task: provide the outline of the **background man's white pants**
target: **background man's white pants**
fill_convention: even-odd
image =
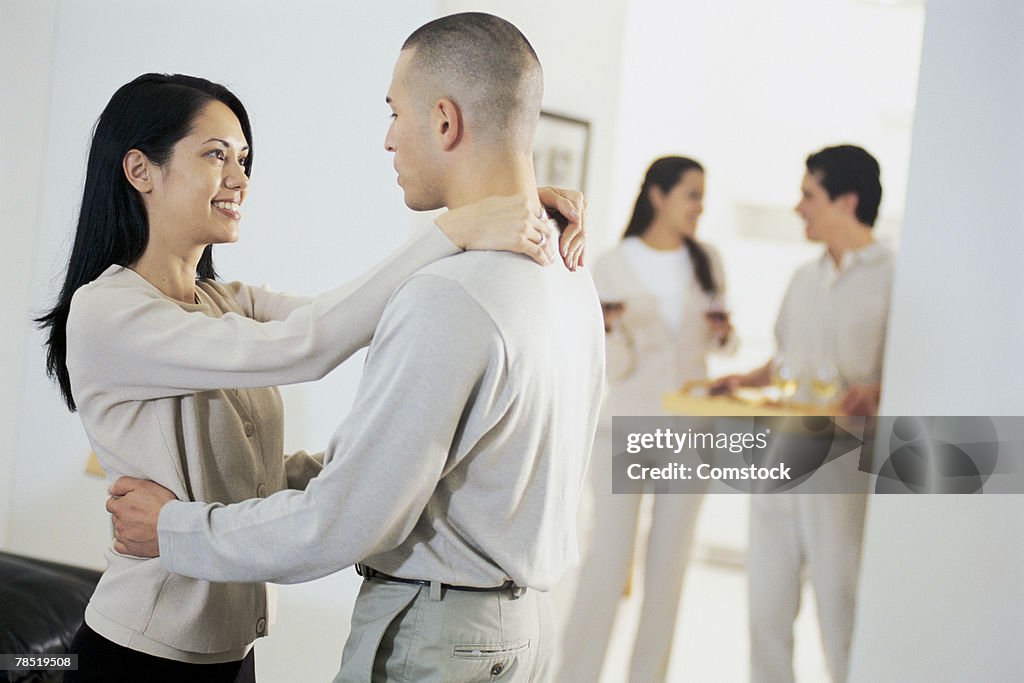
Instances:
[[[806,568],[814,588],[825,658],[834,683],[845,683],[854,624],[857,585],[867,494],[757,494],[752,496],[748,569],[749,579],[751,657],[751,682],[756,683],[793,683],[793,624],[800,606],[802,571]]]

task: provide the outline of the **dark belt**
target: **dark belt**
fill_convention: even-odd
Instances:
[[[440,584],[441,589],[469,592],[499,592],[510,591],[511,599],[518,599],[527,592],[527,587],[518,586],[511,580],[507,580],[503,584],[493,587],[483,587],[461,586],[444,583]],[[355,564],[356,573],[368,580],[374,580],[430,587],[432,583],[430,580],[411,579],[392,576],[384,573],[362,564]]]

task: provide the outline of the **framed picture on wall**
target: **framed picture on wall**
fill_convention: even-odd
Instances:
[[[585,191],[585,187],[589,140],[589,122],[563,115],[542,111],[536,133],[533,157],[538,186],[551,186]]]

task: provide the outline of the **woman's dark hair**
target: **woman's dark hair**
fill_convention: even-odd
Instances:
[[[695,170],[703,173],[704,169],[700,163],[690,158],[675,156],[658,158],[649,167],[636,201],[632,215],[622,238],[634,236],[639,237],[645,233],[654,219],[654,209],[649,197],[650,189],[657,187],[666,194],[680,182],[687,171]],[[717,294],[717,286],[712,275],[709,258],[705,249],[692,237],[687,236],[684,240],[699,284],[704,292],[710,294]]]
[[[250,175],[253,156],[251,127],[246,110],[238,98],[223,86],[195,76],[148,73],[118,88],[95,124],[87,165],[84,189],[75,237],[62,289],[54,307],[35,321],[41,330],[48,328],[46,374],[58,383],[63,398],[71,412],[76,410],[66,365],[66,326],[72,297],[78,288],[94,280],[113,264],[128,266],[139,258],[147,245],[149,234],[148,217],[140,195],[124,176],[122,161],[128,150],[137,149],[158,165],[168,162],[176,143],[189,134],[196,118],[206,105],[215,100],[224,103],[237,117],[250,148],[244,166],[246,175]],[[211,248],[208,244],[197,266],[198,278],[216,279]]]

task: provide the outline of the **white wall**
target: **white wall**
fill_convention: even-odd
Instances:
[[[928,0],[906,214],[891,316],[882,413],[897,415],[1024,415],[1024,321],[1019,313],[1024,287],[1024,200],[1020,191],[1024,186],[1024,52],[1019,39],[1024,33],[1024,6],[1015,0]],[[1024,680],[1024,655],[1019,642],[1024,629],[1024,507],[1017,495],[983,496],[881,496],[872,498],[866,534],[851,681],[897,680],[903,682]]]
[[[757,0],[684,1],[634,0],[629,4],[620,126],[617,143],[616,188],[622,188],[612,204],[616,226],[625,225],[645,169],[653,158],[672,152],[695,156],[707,164],[708,180],[704,230],[717,236],[737,232],[736,204],[788,209],[796,203],[806,155],[828,144],[851,142],[863,145],[880,159],[885,190],[883,210],[898,217],[902,212],[923,13],[920,7],[895,7],[844,0],[789,0],[780,3]],[[792,219],[794,237],[803,239],[797,219]]]
[[[23,410],[22,381],[25,370],[23,336],[8,330],[25,330],[33,316],[29,305],[32,295],[30,278],[39,213],[49,102],[56,0],[3,0],[0,4],[0,91],[5,92],[5,106],[0,107],[0,131],[20,131],[16,134],[0,134],[0,204],[3,220],[0,226],[4,247],[0,252],[0,263],[5,295],[0,298],[0,318],[8,329],[0,337],[0,377],[4,377],[0,399],[0,548],[6,544],[15,480],[17,432]]]

